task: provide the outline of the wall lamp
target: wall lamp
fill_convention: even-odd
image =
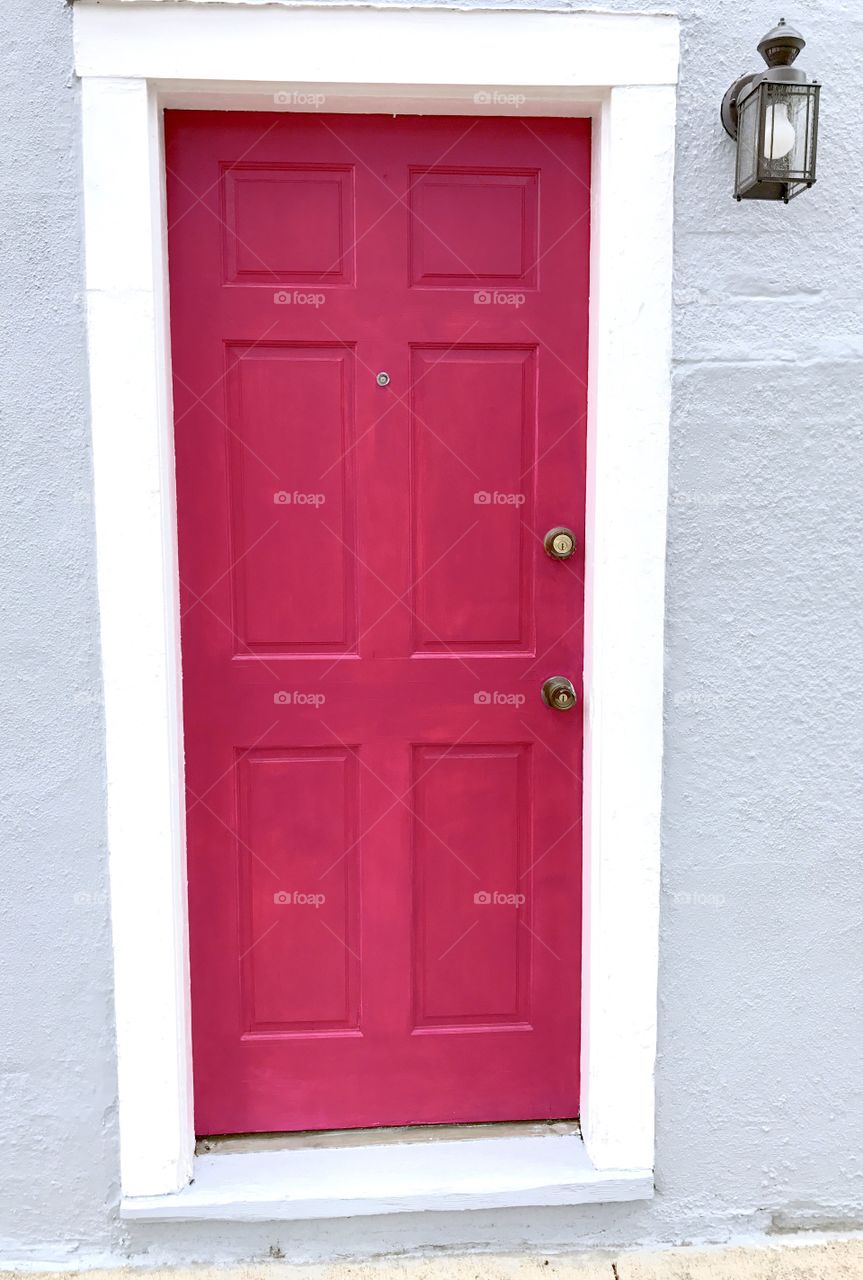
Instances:
[[[726,92],[721,105],[721,119],[726,132],[737,141],[737,151],[734,195],[736,199],[781,200],[785,203],[815,182],[819,100],[820,84],[792,65],[806,42],[800,33],[781,19],[762,39],[757,47],[767,65],[767,70],[740,76]]]

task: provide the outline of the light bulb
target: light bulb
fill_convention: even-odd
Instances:
[[[766,159],[774,161],[787,156],[794,148],[796,141],[795,130],[788,116],[788,107],[786,103],[777,103],[767,107],[765,117],[764,154]]]

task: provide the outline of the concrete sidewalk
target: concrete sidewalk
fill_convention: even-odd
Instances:
[[[856,1237],[809,1243],[784,1243],[704,1249],[682,1248],[652,1252],[637,1251],[543,1256],[486,1255],[454,1255],[450,1257],[381,1259],[365,1262],[302,1266],[278,1261],[225,1267],[197,1266],[144,1269],[133,1268],[80,1272],[88,1280],[310,1280],[816,1280],[852,1278],[863,1280],[863,1239]],[[7,1280],[69,1280],[70,1272],[15,1272],[3,1273]]]

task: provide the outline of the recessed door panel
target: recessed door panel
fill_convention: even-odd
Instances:
[[[503,746],[443,746],[415,748],[414,761],[417,780],[412,796],[414,852],[415,1028],[432,1028],[524,1025],[529,1021],[530,957],[529,897],[530,865],[528,842],[530,837],[529,746],[514,744]]]
[[[224,209],[224,258],[229,283],[283,285],[331,285],[349,282],[352,278],[354,234],[353,167],[309,167],[244,163],[227,166],[221,178]]]
[[[410,245],[414,284],[423,285],[500,288],[535,288],[539,257],[537,237],[538,223],[538,172],[523,172],[453,170],[439,165],[427,170],[412,171],[410,187],[411,219]]]
[[[339,749],[254,750],[238,761],[238,838],[241,865],[243,914],[240,944],[242,949],[244,1023],[249,1034],[317,1032],[358,1027],[359,980],[357,947],[359,933],[358,852],[351,846],[357,834],[356,762],[352,754]],[[324,874],[337,867],[337,874],[327,874],[326,890],[321,886]]]
[[[228,469],[231,503],[231,580],[234,590],[234,618],[240,652],[255,651],[285,652],[348,651],[356,642],[356,569],[352,402],[353,392],[353,354],[349,349],[310,345],[262,343],[228,348]]]
[[[423,650],[491,650],[530,647],[532,639],[532,575],[535,558],[530,542],[535,474],[535,350],[459,346],[451,350],[422,349],[413,351],[412,390],[414,557],[412,569],[416,647]]]

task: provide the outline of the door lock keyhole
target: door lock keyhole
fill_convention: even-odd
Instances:
[[[565,560],[571,557],[575,552],[577,544],[574,532],[566,527],[560,526],[550,529],[545,536],[543,543],[546,553],[554,559]]]
[[[542,686],[542,697],[547,706],[558,711],[566,711],[572,709],[577,704],[577,696],[574,686],[568,678],[560,676],[555,676],[547,679]]]

